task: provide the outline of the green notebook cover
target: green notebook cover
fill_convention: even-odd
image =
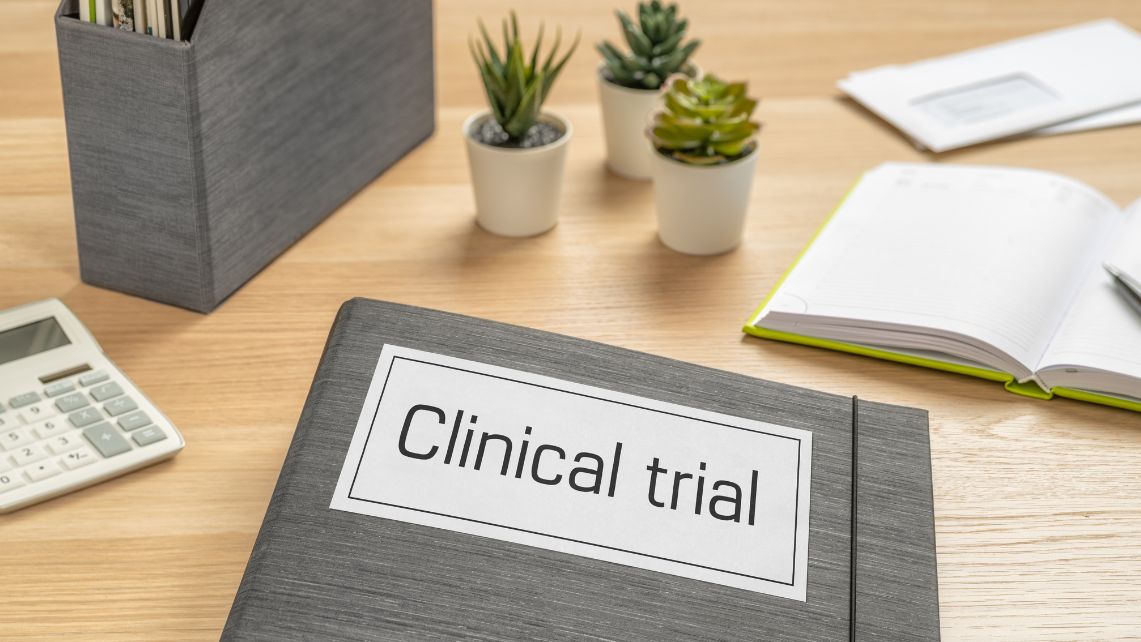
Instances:
[[[1141,412],[1141,402],[1082,390],[1061,387],[1045,390],[1033,382],[1019,383],[1012,374],[995,370],[917,356],[885,349],[764,328],[754,325],[757,317],[776,293],[860,182],[856,181],[814,234],[766,297],[753,311],[743,327],[745,333],[756,337],[828,349],[966,375],[1002,383],[1007,391],[1027,397],[1049,400],[1056,396],[1134,411]]]

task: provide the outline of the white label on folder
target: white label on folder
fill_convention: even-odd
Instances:
[[[812,436],[810,432],[639,397],[497,366],[389,345],[384,345],[331,502],[331,508],[493,538],[798,600],[806,600]]]

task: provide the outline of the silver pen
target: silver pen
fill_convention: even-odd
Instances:
[[[1122,295],[1134,310],[1141,315],[1141,283],[1139,283],[1122,270],[1109,263],[1104,263],[1103,267],[1113,278],[1118,288]]]

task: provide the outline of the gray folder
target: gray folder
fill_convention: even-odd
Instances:
[[[788,386],[592,342],[460,315],[356,298],[343,305],[334,325],[222,637],[226,640],[571,639],[939,640],[938,600],[928,428],[926,411],[885,405]],[[329,509],[330,500],[382,346],[388,343],[501,366],[674,403],[813,431],[812,484],[807,603],[503,541]]]

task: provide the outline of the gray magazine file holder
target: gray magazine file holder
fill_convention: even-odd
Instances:
[[[343,305],[334,323],[222,637],[223,642],[429,640],[631,640],[934,641],[940,638],[933,505],[927,412],[788,386],[584,340],[454,314],[356,298]],[[694,407],[813,431],[812,479],[807,603],[499,540],[329,509],[329,504],[382,347],[386,343],[487,363]]]
[[[79,21],[76,0],[63,0],[55,17],[63,91],[81,276],[88,283],[207,313],[349,198],[432,133],[435,127],[432,5],[430,0],[339,0],[333,3],[304,0],[204,0],[189,41],[166,40]]]

